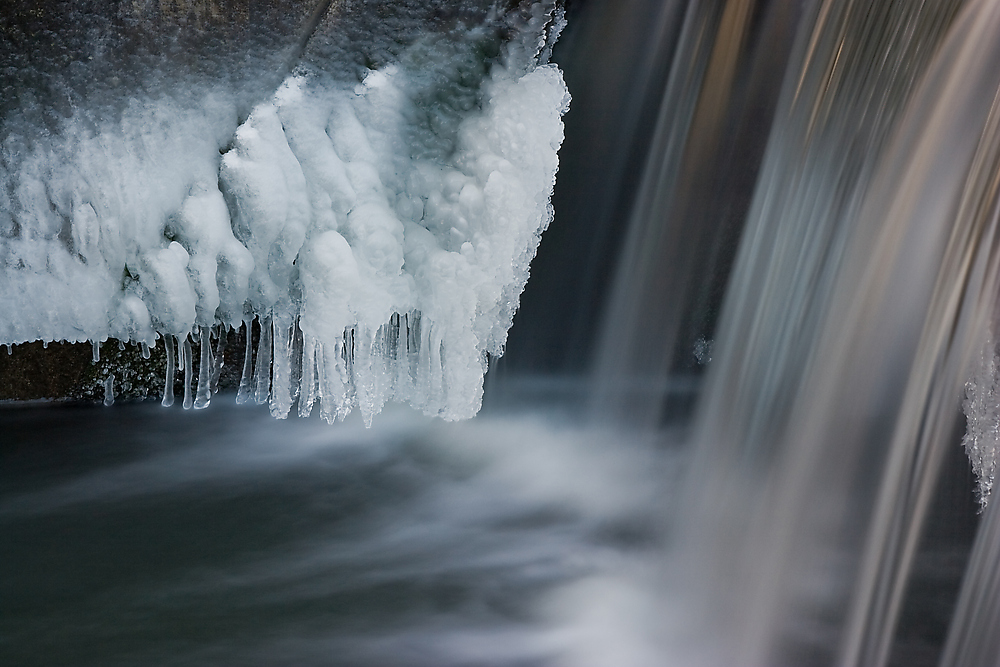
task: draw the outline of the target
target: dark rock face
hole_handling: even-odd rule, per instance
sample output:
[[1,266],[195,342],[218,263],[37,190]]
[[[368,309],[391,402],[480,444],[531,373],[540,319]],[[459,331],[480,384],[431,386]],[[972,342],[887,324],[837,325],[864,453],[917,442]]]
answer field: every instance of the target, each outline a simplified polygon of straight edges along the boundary
[[81,344],[55,343],[45,348],[41,342],[13,346],[10,354],[0,351],[0,400],[29,400],[70,397],[85,381],[91,359],[90,346]]
[[[116,400],[136,401],[161,399],[163,393],[166,363],[166,353],[162,343],[149,350],[149,358],[144,358],[140,346],[109,340],[100,345],[99,360],[93,361],[93,346],[88,343],[49,343],[35,342],[11,346],[9,353],[0,347],[0,401],[49,400],[72,400],[86,402],[99,402],[105,399],[105,381],[113,375]],[[218,383],[219,391],[235,391],[239,385],[246,341],[244,329],[227,333],[222,368]],[[192,339],[194,369],[190,380],[193,392],[200,370],[200,344]],[[183,396],[185,376],[179,372],[175,376],[174,396]],[[253,332],[255,342],[259,337],[259,328],[255,325]],[[213,336],[213,348],[218,350],[218,337]]]

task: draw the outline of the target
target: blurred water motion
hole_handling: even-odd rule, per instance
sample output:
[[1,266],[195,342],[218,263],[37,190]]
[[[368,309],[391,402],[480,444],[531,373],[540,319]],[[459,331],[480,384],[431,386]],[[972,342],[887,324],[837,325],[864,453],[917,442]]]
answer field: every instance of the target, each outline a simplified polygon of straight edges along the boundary
[[0,654],[9,665],[220,664],[437,665],[549,664],[578,653],[567,664],[606,664],[609,655],[643,649],[629,620],[636,600],[651,604],[641,578],[662,546],[665,528],[659,516],[675,466],[670,453],[616,437],[530,418],[492,418],[451,426],[407,411],[390,412],[369,431],[358,418],[334,430],[316,419],[277,423],[264,410],[223,406],[185,418],[154,405],[116,406],[106,411],[49,407],[0,411],[5,442],[0,461],[0,529],[3,533],[0,632]]

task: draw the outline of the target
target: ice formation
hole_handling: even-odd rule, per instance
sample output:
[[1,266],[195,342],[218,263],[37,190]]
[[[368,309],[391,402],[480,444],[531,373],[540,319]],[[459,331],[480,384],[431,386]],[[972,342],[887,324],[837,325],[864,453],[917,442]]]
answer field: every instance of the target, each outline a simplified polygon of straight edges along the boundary
[[979,357],[972,377],[966,384],[966,397],[962,404],[967,421],[967,428],[963,443],[977,479],[976,495],[981,507],[985,508],[989,501],[995,478],[998,455],[1000,451],[1000,361],[992,335],[990,335]]
[[[358,407],[367,423],[392,398],[450,420],[470,417],[480,409],[487,355],[500,355],[541,234],[553,215],[550,202],[569,95],[558,68],[544,61],[562,20],[551,3],[536,3],[529,20],[494,59],[469,68],[470,49],[435,36],[415,42],[396,62],[369,71],[362,83],[347,84],[310,65],[300,66],[270,99],[257,105],[233,135],[226,122],[237,113],[235,103],[210,89],[182,98],[130,103],[115,120],[78,122],[71,117],[54,137],[28,141],[14,133],[5,138],[1,176],[10,196],[0,200],[0,344],[40,340],[101,341],[109,338],[168,347],[164,406],[173,403],[174,358],[185,377],[184,407],[205,407],[211,394],[212,338],[224,345],[224,331],[258,319],[262,327],[254,366],[248,354],[239,399],[268,402],[275,417],[287,417],[297,399],[299,415],[308,415],[315,404],[330,422]],[[191,396],[192,336],[201,338],[201,377]],[[465,28],[465,44],[475,44],[477,27]]]

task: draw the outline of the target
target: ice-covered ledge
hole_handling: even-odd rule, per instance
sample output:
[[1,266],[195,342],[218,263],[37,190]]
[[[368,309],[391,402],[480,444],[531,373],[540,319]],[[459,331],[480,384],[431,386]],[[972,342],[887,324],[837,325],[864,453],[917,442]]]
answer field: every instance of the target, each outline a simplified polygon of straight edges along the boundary
[[[11,196],[0,209],[0,309],[0,343],[116,341],[158,349],[165,359],[179,358],[189,385],[195,362],[190,339],[201,342],[200,368],[215,368],[209,349],[251,320],[263,324],[253,365],[245,365],[243,398],[269,402],[276,417],[287,416],[297,396],[300,414],[308,414],[314,402],[331,422],[357,407],[368,422],[387,400],[401,400],[448,419],[469,417],[479,409],[487,356],[501,354],[532,256],[553,212],[549,203],[569,96],[557,67],[545,64],[546,52],[562,25],[555,3],[539,2],[525,10],[416,40],[390,65],[370,70],[361,83],[345,85],[315,56],[295,71],[272,98],[256,105],[234,134],[228,127],[237,102],[199,80],[177,95],[138,97],[110,119],[79,108],[47,136],[8,114],[4,137],[7,159],[1,175]],[[212,377],[206,371],[186,404],[206,404]],[[506,42],[490,55],[500,25],[507,31]],[[173,387],[171,363],[167,363],[166,387]]]

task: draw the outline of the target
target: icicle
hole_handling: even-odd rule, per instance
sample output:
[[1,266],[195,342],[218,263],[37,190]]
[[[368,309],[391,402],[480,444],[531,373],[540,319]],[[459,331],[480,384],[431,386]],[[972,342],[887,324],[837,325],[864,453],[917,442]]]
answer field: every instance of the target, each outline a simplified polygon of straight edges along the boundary
[[12,355],[12,344],[8,343],[9,344],[6,344],[7,351],[9,356]]
[[200,333],[201,344],[200,345],[200,365],[198,377],[197,391],[194,403],[194,409],[203,409],[208,407],[211,399],[210,377],[214,371],[211,356],[210,328],[206,327],[202,327]]
[[191,377],[193,373],[193,356],[191,342],[189,336],[185,335],[182,347],[183,351],[184,385],[184,393],[183,406],[184,410],[191,409],[193,405],[193,401],[191,389]]
[[150,349],[147,343],[143,342],[140,343],[141,349],[141,354],[143,359],[148,360],[150,357]]
[[43,349],[47,349],[48,347],[49,342],[46,340],[44,340],[43,343]]
[[331,419],[332,415],[328,407],[328,401],[332,403],[332,399],[326,399],[326,361],[324,355],[324,345],[317,340],[314,344],[315,350],[316,400],[319,404],[320,408],[320,417],[329,423],[332,423]]
[[118,343],[119,351],[124,351],[125,349],[125,345],[124,341],[118,339]]
[[255,380],[254,399],[257,404],[261,405],[268,402],[270,391],[271,349],[271,317],[260,318],[260,335],[255,373]]
[[166,355],[166,376],[163,397],[161,405],[165,407],[169,407],[173,405],[174,401],[175,366],[174,343],[173,335],[164,335],[164,340]]
[[283,313],[275,313],[272,319],[273,343],[273,380],[271,384],[270,401],[270,413],[276,418],[282,419],[286,418],[291,408],[292,400],[290,392],[291,388],[290,347],[289,333],[292,319]]
[[410,316],[407,312],[399,318],[399,330],[397,336],[395,359],[396,390],[397,399],[414,403],[414,384],[413,375],[410,364],[410,341],[411,337],[410,328]]
[[433,329],[429,327],[429,333],[428,337],[430,342],[429,349],[421,352],[429,357],[431,397],[434,412],[439,412],[442,408],[446,401],[445,389],[443,381],[442,346],[442,340],[438,337]]
[[[347,354],[346,343],[344,339],[338,337],[331,343],[317,343],[317,372],[320,397],[320,413],[322,418],[330,424],[344,419],[350,410],[349,382],[345,358]],[[345,331],[345,336],[349,333]]]
[[290,367],[290,397],[292,402],[299,398],[302,390],[301,386],[302,380],[302,368],[304,337],[303,333],[301,329],[298,316],[292,319],[289,343]]
[[105,396],[103,402],[105,406],[109,407],[113,405],[115,401],[114,386],[115,377],[112,373],[104,382],[104,388]]
[[211,393],[218,393],[218,386],[224,362],[224,355],[227,344],[228,330],[226,325],[220,325],[218,332],[218,339],[214,357],[213,369],[210,381],[210,389]]
[[315,341],[312,337],[304,336],[302,349],[301,374],[298,409],[299,418],[306,418],[311,414],[312,408],[317,396],[316,385],[316,346]]
[[100,359],[100,343],[95,340],[92,343],[92,360],[94,364],[99,363]]
[[246,331],[245,340],[245,353],[242,373],[236,401],[239,405],[247,402],[251,399],[252,387],[252,321],[249,320],[244,322],[244,327]]
[[377,384],[378,380],[373,357],[373,336],[364,328],[359,326],[354,332],[353,361],[350,375],[356,394],[359,409],[366,427],[370,428],[374,414],[380,410]]

